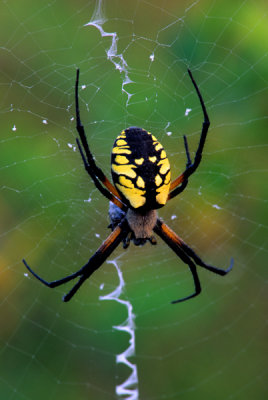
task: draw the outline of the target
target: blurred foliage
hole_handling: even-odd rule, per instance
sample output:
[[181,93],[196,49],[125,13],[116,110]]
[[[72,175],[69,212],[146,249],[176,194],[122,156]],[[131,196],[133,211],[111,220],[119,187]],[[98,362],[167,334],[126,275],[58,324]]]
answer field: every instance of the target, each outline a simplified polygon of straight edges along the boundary
[[[106,56],[111,44],[111,36],[102,37],[94,26],[86,26],[98,5],[95,1],[56,1],[42,3],[31,0],[20,2],[5,0],[1,5],[2,44],[1,49],[1,113],[0,166],[1,180],[0,207],[1,213],[0,250],[1,335],[0,390],[2,399],[115,399],[115,386],[128,376],[128,369],[115,363],[115,355],[128,347],[128,336],[112,329],[126,319],[126,310],[115,303],[100,301],[100,284],[104,282],[104,293],[112,291],[118,280],[112,264],[105,264],[83,287],[71,303],[63,304],[60,299],[66,288],[48,290],[32,278],[28,279],[21,261],[23,257],[47,280],[57,279],[77,270],[94,252],[108,233],[107,202],[97,191],[85,173],[75,147],[74,94],[75,69],[81,69],[81,114],[91,148],[100,166],[109,175],[110,151],[116,136],[125,126],[136,125],[149,130],[158,137],[170,156],[174,178],[185,165],[182,135],[187,134],[192,155],[197,146],[202,120],[200,105],[187,73],[187,67],[191,68],[203,94],[212,122],[202,164],[183,195],[169,203],[159,214],[206,260],[219,266],[227,266],[232,255],[235,260],[234,272],[223,279],[200,270],[203,294],[194,300],[175,306],[170,306],[170,301],[192,292],[192,279],[186,268],[160,240],[157,247],[131,248],[118,259],[127,284],[123,296],[132,302],[136,316],[136,362],[138,367],[140,398],[221,399],[264,399],[266,390],[265,367],[265,280],[267,248],[267,166],[266,162],[267,132],[267,4],[263,1],[161,1],[147,2],[103,1],[104,31],[118,33],[117,50],[127,63],[131,84],[123,85],[125,77]],[[120,246],[113,258],[124,252]],[[192,110],[187,118],[184,114],[189,106]],[[118,57],[112,60],[120,64],[123,60]]]

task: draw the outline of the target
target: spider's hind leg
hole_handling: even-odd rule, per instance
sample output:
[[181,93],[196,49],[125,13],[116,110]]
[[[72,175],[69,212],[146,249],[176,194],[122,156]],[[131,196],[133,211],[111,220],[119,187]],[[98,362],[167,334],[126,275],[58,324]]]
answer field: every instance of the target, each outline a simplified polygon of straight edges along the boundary
[[123,249],[127,249],[129,246],[132,239],[133,241],[133,233],[134,232],[130,231],[123,241]]
[[152,245],[156,245],[157,243],[157,241],[154,235],[153,235],[148,239],[149,241]]

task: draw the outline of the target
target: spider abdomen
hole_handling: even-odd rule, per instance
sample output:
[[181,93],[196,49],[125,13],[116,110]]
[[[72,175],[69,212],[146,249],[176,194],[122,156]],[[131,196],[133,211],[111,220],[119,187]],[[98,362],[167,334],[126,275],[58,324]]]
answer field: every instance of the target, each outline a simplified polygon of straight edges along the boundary
[[111,170],[114,183],[123,200],[129,208],[141,211],[145,211],[159,208],[165,205],[167,200],[170,184],[170,164],[165,151],[163,147],[157,139],[149,132],[143,129],[134,127],[123,130],[116,139],[112,150],[111,159]]

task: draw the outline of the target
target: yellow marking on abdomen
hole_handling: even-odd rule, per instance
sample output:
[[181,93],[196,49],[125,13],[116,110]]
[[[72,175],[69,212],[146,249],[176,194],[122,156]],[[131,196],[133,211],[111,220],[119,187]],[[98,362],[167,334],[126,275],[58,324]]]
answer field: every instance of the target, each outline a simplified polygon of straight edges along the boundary
[[158,171],[162,174],[166,174],[170,169],[170,166],[169,161],[166,157],[165,159],[158,161],[160,162],[156,165],[160,166],[160,171]]
[[122,139],[118,139],[116,142],[116,143],[117,146],[121,146],[128,145],[127,141],[126,141]]
[[112,149],[112,153],[115,154],[131,154],[131,152],[132,151],[128,150],[129,146],[125,146],[125,147],[118,148],[120,147],[115,147]]
[[121,175],[120,177],[119,175],[119,183],[124,186],[127,186],[125,187],[132,189],[130,188],[134,188],[134,186],[133,182],[129,179]]
[[156,186],[160,186],[161,185],[163,181],[159,174],[158,173],[155,177],[155,182]]
[[122,165],[123,164],[128,164],[129,162],[128,158],[124,156],[120,155],[117,155],[115,158],[115,162],[118,164]]
[[116,182],[116,186],[120,192],[124,195],[129,202],[132,207],[134,208],[138,208],[144,205],[146,201],[146,198],[142,195],[146,194],[144,190],[137,189],[136,187],[129,189],[131,188],[127,188],[117,183]]
[[139,158],[141,159],[135,159],[134,162],[138,165],[142,165],[144,161],[144,158]]
[[135,178],[137,174],[136,173],[134,170],[134,168],[138,168],[136,166],[131,164],[127,165],[120,165],[112,164],[112,168],[113,172],[117,173],[119,175],[125,175],[131,178]]
[[163,159],[167,157],[165,150],[162,150],[161,153],[160,158]]
[[144,188],[145,187],[145,183],[143,179],[139,176],[138,177],[136,182],[138,187],[139,186],[140,188]]
[[163,147],[158,141],[157,144],[155,146],[155,150],[157,151],[163,149]]
[[170,184],[171,172],[169,171],[166,176],[165,179],[164,183],[167,185],[168,184]]
[[149,157],[149,161],[151,161],[152,163],[156,163],[154,162],[158,159],[157,158],[156,156],[151,156],[153,157]]
[[168,196],[169,191],[170,183],[163,185],[157,189],[156,190],[159,194],[156,195],[156,200],[158,203],[163,205],[166,204]]

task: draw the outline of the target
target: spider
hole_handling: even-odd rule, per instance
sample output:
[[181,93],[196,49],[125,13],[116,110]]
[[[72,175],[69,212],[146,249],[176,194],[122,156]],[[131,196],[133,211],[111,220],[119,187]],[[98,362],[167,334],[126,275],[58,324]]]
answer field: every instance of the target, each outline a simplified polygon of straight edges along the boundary
[[72,289],[63,298],[64,303],[69,301],[81,286],[106,260],[122,241],[123,247],[127,248],[131,240],[136,246],[143,245],[148,241],[154,246],[156,242],[153,232],[163,240],[190,269],[194,283],[194,292],[187,296],[171,302],[175,304],[197,296],[202,291],[196,267],[198,265],[218,275],[225,275],[233,268],[233,258],[227,270],[207,264],[174,232],[157,216],[157,209],[162,207],[170,200],[182,192],[187,186],[189,177],[194,173],[200,164],[210,122],[202,96],[189,68],[188,73],[201,104],[204,119],[198,147],[193,162],[191,160],[186,136],[184,136],[184,144],[186,155],[186,169],[172,182],[170,176],[170,164],[165,151],[159,141],[149,132],[137,127],[130,127],[122,131],[116,139],[113,146],[111,156],[111,171],[114,185],[109,181],[102,171],[96,164],[88,144],[83,126],[80,119],[79,98],[78,92],[79,82],[79,70],[77,68],[75,88],[76,126],[79,137],[76,141],[86,171],[93,181],[98,190],[110,201],[109,210],[111,233],[85,265],[75,273],[58,280],[48,282],[36,274],[30,267],[24,259],[23,262],[32,275],[48,287],[55,288],[79,277]]

